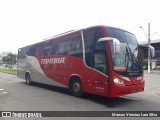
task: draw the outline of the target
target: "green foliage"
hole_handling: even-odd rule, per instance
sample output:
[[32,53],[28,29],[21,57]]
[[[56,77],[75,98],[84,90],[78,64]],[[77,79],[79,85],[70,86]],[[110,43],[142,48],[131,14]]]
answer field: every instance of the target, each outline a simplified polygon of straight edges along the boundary
[[16,63],[16,54],[10,53],[8,53],[7,56],[2,57],[2,61],[7,64],[11,64],[11,65]]
[[[148,61],[143,61],[143,69],[148,69]],[[151,68],[151,62],[150,64],[150,70]]]
[[0,72],[11,74],[12,74],[16,75],[17,73],[17,69],[10,69],[0,68]]
[[148,66],[148,61],[143,61],[143,65],[144,65]]

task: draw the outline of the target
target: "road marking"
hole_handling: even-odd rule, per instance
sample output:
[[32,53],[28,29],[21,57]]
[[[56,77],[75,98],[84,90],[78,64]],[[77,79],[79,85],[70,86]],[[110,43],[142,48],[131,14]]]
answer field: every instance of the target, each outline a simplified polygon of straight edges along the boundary
[[9,92],[2,92],[3,94],[7,94]]
[[7,94],[9,92],[4,91],[3,90],[5,89],[0,89],[0,91],[2,91],[4,92],[0,92],[1,96],[3,94]]
[[7,92],[3,91],[5,92],[0,92],[0,95],[8,94],[8,92]]

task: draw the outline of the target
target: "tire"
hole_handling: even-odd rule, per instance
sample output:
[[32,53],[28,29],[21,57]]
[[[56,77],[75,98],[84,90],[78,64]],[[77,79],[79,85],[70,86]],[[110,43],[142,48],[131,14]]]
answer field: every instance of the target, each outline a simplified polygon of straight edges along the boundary
[[77,79],[73,79],[70,84],[70,88],[69,88],[72,95],[78,97],[82,97],[83,95],[82,88],[82,84],[79,79],[75,78]]
[[27,85],[31,85],[32,83],[30,79],[30,75],[28,74],[26,74],[26,83]]

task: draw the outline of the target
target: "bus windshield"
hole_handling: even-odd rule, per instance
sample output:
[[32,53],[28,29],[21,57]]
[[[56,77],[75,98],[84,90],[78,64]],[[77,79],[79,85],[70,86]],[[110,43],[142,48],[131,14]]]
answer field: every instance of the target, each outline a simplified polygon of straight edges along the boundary
[[130,33],[126,32],[123,32],[124,37],[117,38],[120,42],[120,46],[121,50],[120,53],[114,53],[113,48],[113,44],[112,42],[110,43],[111,47],[112,59],[113,63],[113,67],[114,71],[118,72],[119,73],[124,75],[133,76],[138,75],[142,73],[142,60],[140,54],[140,50],[139,52],[137,41],[134,35]]

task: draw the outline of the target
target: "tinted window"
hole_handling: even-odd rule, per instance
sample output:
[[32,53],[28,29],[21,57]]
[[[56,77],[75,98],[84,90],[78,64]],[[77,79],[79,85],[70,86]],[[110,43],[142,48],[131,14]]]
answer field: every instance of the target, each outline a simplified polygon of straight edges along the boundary
[[82,49],[82,41],[80,32],[77,33],[70,37],[71,41],[71,45],[70,49],[69,54],[70,55],[78,57],[82,57],[83,56],[82,52],[83,54]]
[[77,50],[82,48],[81,43],[81,39],[76,39],[72,41],[70,50]]
[[107,27],[108,37],[113,37],[114,38],[115,37],[113,32],[112,29],[108,28]]
[[94,68],[106,74],[107,72],[107,68],[106,63],[107,59],[106,61],[106,56],[105,52],[95,52],[94,57]]
[[58,48],[58,44],[54,44],[51,46],[50,53],[48,54],[52,55],[56,55],[57,49]]
[[84,37],[85,37],[84,41],[85,45],[85,48],[90,47],[94,40],[94,36],[95,32],[94,34],[95,30],[94,29],[92,30],[85,31]]
[[106,42],[104,41],[105,42],[100,42],[96,43],[95,47],[94,60],[94,68],[106,74],[108,74],[108,63],[107,65],[108,61],[106,52],[107,48],[106,50],[107,45],[106,47]]
[[101,50],[106,51],[106,42],[97,42],[95,45],[95,49],[96,51]]
[[25,57],[26,52],[28,52],[29,48],[30,47],[23,47],[25,48],[21,48],[18,50],[18,54],[17,59],[24,59]]
[[135,45],[137,46],[137,42],[135,36],[134,35],[127,32],[125,32],[125,34],[128,44]]
[[98,40],[99,39],[103,37],[104,37],[103,30],[100,28],[90,28],[92,29],[85,30],[84,33],[84,38],[85,48],[89,48],[88,47],[90,48],[95,45],[92,44],[95,44]]
[[120,30],[116,29],[112,29],[114,33],[115,38],[116,38],[122,43],[126,43],[124,32]]
[[104,37],[103,31],[99,26],[98,28],[94,28],[88,29],[84,31],[84,36],[85,50],[85,60],[87,65],[91,67],[93,67],[94,60],[93,56],[94,58],[93,53],[94,55],[95,44],[97,44],[98,40],[99,39],[103,37]]
[[35,56],[36,50],[35,52],[35,47],[33,46],[34,47],[30,47],[28,52],[27,55],[30,56]]
[[49,47],[45,47],[42,53],[42,56],[46,56],[50,55],[50,51],[52,46],[47,46]]
[[71,39],[70,41],[66,41],[60,42],[58,50],[58,54],[63,55],[67,55],[70,49],[71,43]]

